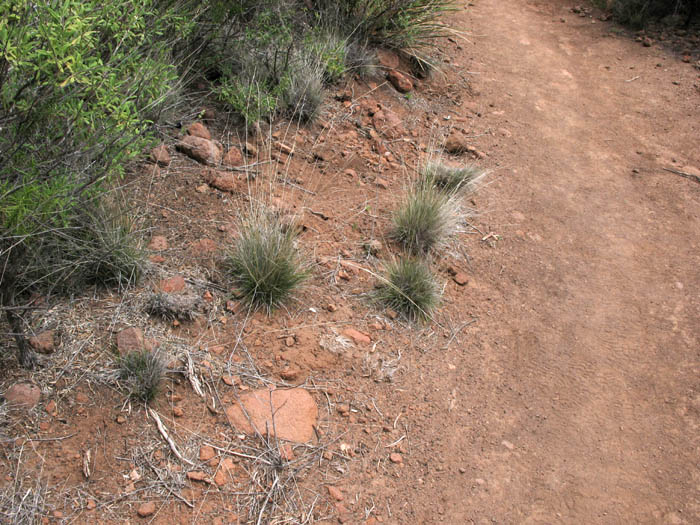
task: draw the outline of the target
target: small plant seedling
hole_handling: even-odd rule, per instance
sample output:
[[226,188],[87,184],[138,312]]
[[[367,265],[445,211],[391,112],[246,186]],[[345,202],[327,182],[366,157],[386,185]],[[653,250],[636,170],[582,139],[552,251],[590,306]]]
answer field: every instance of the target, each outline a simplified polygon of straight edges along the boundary
[[145,402],[149,402],[155,398],[160,390],[160,386],[165,374],[166,368],[162,359],[157,352],[151,352],[145,350],[131,352],[119,358],[119,378],[125,385],[130,396],[134,398]]

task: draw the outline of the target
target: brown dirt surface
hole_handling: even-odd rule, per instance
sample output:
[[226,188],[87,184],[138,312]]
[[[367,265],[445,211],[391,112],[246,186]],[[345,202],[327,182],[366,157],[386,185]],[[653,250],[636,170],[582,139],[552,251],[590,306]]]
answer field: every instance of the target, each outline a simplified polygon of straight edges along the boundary
[[[700,79],[697,68],[661,45],[643,46],[591,11],[572,13],[573,3],[556,0],[474,0],[448,22],[469,32],[446,40],[437,58],[441,70],[402,96],[381,76],[350,81],[326,98],[319,121],[304,127],[282,121],[253,137],[232,126],[221,109],[205,129],[222,151],[243,151],[248,168],[205,167],[175,149],[184,132],[172,128],[162,138],[172,158],[160,168],[146,163],[131,175],[125,188],[142,215],[152,255],[143,285],[122,296],[101,291],[53,306],[31,320],[34,333],[59,329],[61,336],[45,367],[31,374],[3,354],[0,393],[19,382],[42,387],[37,407],[0,411],[0,521],[31,515],[43,523],[449,523],[700,523],[700,236]],[[444,292],[440,308],[430,324],[408,324],[369,300],[384,263],[401,252],[388,236],[392,211],[421,163],[437,156],[454,165],[473,160],[490,171],[486,185],[465,199],[478,212],[442,250],[428,258]],[[236,219],[256,201],[265,201],[300,231],[298,242],[312,276],[292,302],[268,316],[237,303],[220,261],[237,235]],[[227,410],[256,391],[292,387],[308,390],[318,410],[305,444],[250,434],[227,417]],[[167,381],[150,407],[158,414],[180,459],[142,404],[127,401],[113,374],[118,333],[134,329],[168,361]],[[144,308],[159,283],[177,281],[180,291],[203,298],[193,321],[150,318]],[[441,147],[455,135],[467,146],[459,156],[449,156]],[[407,73],[411,68],[388,51],[382,61]],[[230,185],[218,189],[213,170]]]

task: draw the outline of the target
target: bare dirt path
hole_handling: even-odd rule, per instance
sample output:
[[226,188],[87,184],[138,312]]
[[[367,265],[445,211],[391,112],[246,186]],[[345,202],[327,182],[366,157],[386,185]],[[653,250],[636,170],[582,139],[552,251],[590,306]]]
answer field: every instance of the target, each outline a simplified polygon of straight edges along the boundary
[[658,48],[647,48],[626,39],[609,35],[609,25],[573,15],[566,1],[478,0],[459,20],[474,37],[452,61],[474,74],[481,128],[494,129],[496,136],[479,143],[500,167],[488,194],[489,213],[483,219],[505,240],[476,252],[471,297],[463,300],[479,318],[478,327],[468,331],[444,356],[434,353],[413,362],[413,380],[424,397],[417,403],[404,396],[421,440],[413,455],[419,458],[402,477],[408,493],[394,499],[396,522],[499,523],[700,523],[700,454],[700,185],[662,170],[664,166],[696,173],[700,165],[700,124],[698,72]]

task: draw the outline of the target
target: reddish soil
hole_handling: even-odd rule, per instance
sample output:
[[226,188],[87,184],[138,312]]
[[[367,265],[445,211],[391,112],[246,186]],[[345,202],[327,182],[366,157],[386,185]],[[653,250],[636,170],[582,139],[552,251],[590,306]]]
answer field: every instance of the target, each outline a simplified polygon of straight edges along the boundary
[[[329,97],[320,121],[304,129],[282,123],[256,142],[263,162],[271,150],[275,163],[257,165],[258,177],[248,183],[240,172],[224,177],[176,152],[177,130],[164,140],[174,161],[166,168],[146,167],[126,188],[145,213],[150,236],[164,235],[144,286],[122,297],[92,296],[54,307],[38,325],[59,330],[60,343],[45,369],[30,376],[5,355],[1,390],[27,378],[43,386],[41,402],[33,411],[14,414],[0,430],[0,488],[3,494],[41,493],[46,502],[37,517],[54,523],[255,523],[271,487],[274,477],[263,465],[276,454],[285,461],[278,471],[286,492],[275,501],[275,518],[263,512],[261,522],[290,523],[700,523],[700,442],[700,183],[700,79],[697,69],[658,45],[646,46],[612,32],[612,23],[573,14],[567,1],[476,0],[449,23],[470,32],[443,45],[444,70],[403,97],[384,81],[356,81]],[[383,262],[399,252],[386,238],[391,212],[417,166],[457,130],[467,136],[480,165],[491,170],[490,183],[470,198],[480,215],[431,261],[445,288],[441,308],[430,325],[412,325],[393,319],[367,299]],[[235,235],[235,216],[260,197],[301,223],[300,247],[312,264],[312,277],[294,302],[269,317],[233,306],[219,259]],[[245,437],[227,420],[225,409],[252,388],[291,385],[309,389],[320,409],[314,441],[268,450],[256,437]],[[125,404],[124,395],[105,378],[115,333],[127,326],[137,326],[173,359],[165,390],[152,404],[191,467],[174,456],[142,406]],[[143,314],[144,297],[164,279],[184,275],[186,293],[200,293],[209,310],[194,321],[171,325]],[[226,146],[245,142],[222,114],[207,127]],[[185,376],[187,351],[206,395],[199,397]],[[381,240],[379,257],[367,256],[366,243]],[[447,268],[468,274],[464,287],[454,282]],[[277,142],[295,143],[293,156],[278,152]],[[381,130],[398,114],[399,130]],[[89,478],[83,461],[90,450]]]

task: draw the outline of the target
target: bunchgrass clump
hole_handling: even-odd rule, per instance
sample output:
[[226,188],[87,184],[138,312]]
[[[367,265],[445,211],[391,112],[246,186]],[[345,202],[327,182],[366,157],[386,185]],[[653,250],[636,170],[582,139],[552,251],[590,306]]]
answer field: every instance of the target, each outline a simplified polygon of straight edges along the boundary
[[236,243],[228,254],[227,265],[234,284],[239,292],[242,299],[254,308],[264,308],[269,312],[287,301],[298,286],[307,276],[307,272],[295,246],[295,228],[286,227],[277,216],[263,209],[254,210],[240,221],[239,236]]
[[484,175],[484,171],[474,164],[470,164],[460,167],[449,166],[439,162],[428,162],[421,170],[420,174],[424,183],[435,186],[442,191],[449,194],[454,194],[464,190],[474,190]]
[[118,359],[119,371],[119,378],[125,386],[130,396],[131,397],[146,402],[153,400],[159,392],[161,383],[165,375],[166,369],[165,363],[157,352],[151,352],[145,350],[131,352]]
[[431,184],[425,184],[418,180],[410,190],[398,209],[394,212],[392,229],[390,233],[391,237],[411,253],[418,254],[427,252],[443,243],[457,228],[459,216],[459,207],[454,195],[447,194]]
[[411,321],[418,319],[425,320],[430,318],[432,313],[439,301],[439,290],[436,280],[427,265],[415,258],[402,258],[388,264],[385,269],[385,276],[376,293],[376,297],[379,302],[401,314]]

